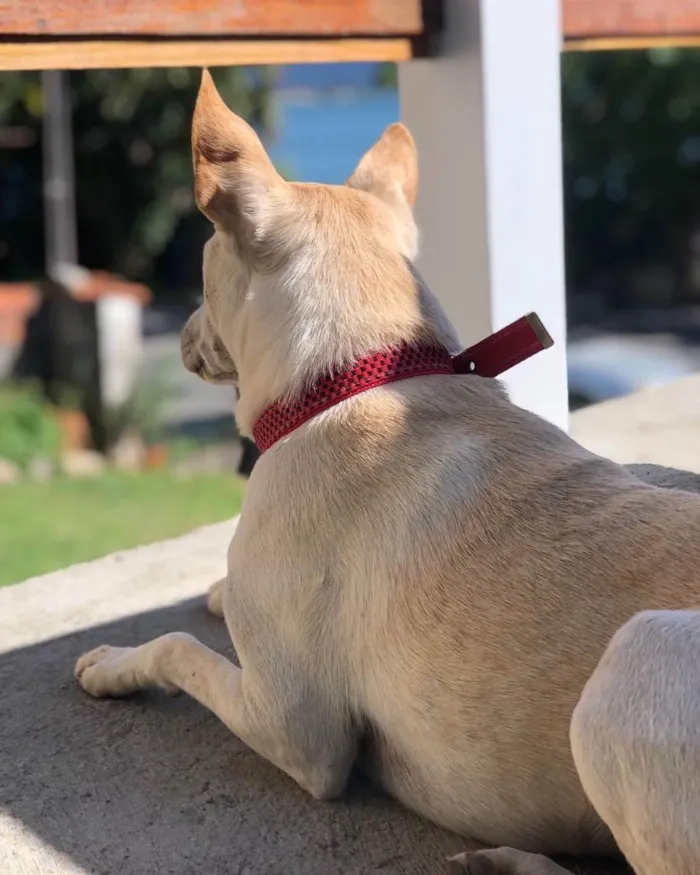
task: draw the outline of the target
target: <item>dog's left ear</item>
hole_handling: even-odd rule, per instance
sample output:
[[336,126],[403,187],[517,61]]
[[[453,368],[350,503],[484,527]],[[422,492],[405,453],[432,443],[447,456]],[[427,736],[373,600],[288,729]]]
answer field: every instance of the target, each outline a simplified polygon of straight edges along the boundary
[[195,195],[197,206],[215,224],[234,234],[241,242],[258,237],[274,207],[286,190],[286,184],[274,167],[256,133],[244,120],[229,110],[217,90],[209,72],[204,69],[192,123],[192,147],[195,183]]
[[414,204],[417,192],[418,178],[417,152],[414,140],[407,128],[402,123],[396,123],[389,126],[378,141],[364,156],[346,184],[351,187],[365,191],[393,205],[403,202],[411,208]]

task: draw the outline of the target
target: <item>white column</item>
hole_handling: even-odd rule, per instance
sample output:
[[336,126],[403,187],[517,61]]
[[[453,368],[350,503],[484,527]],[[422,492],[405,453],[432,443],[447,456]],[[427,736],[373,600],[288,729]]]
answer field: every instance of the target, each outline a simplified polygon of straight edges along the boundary
[[449,314],[466,346],[530,311],[536,311],[555,340],[555,346],[509,372],[505,378],[514,401],[566,429],[568,421],[561,159],[560,76],[560,0],[446,0],[446,25],[438,57],[410,62],[400,67],[399,79],[402,117],[418,141],[421,171],[417,215],[422,237],[418,268]]

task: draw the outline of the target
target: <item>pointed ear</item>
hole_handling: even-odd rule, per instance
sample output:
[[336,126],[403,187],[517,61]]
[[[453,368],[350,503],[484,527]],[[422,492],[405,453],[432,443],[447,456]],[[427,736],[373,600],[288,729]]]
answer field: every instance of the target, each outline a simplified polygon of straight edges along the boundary
[[275,193],[285,188],[285,183],[276,171],[256,133],[244,120],[229,110],[219,94],[209,72],[204,69],[194,112],[192,128],[192,145],[195,185],[195,197],[198,208],[215,224],[238,235],[256,235],[264,223]]
[[406,127],[399,122],[389,126],[375,145],[365,154],[355,171],[346,183],[351,187],[363,190],[383,200],[394,203],[399,199],[412,207],[416,199],[418,180],[417,152],[414,140]]

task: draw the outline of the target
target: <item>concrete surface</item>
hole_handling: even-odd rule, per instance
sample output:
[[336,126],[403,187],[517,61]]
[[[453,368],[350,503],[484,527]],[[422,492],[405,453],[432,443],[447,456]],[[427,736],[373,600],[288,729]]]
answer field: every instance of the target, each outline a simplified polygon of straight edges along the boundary
[[[135,644],[172,630],[188,630],[222,653],[232,654],[223,624],[206,613],[202,596],[209,583],[221,576],[233,523],[223,523],[171,541],[112,556],[0,590],[0,871],[4,875],[298,875],[440,875],[444,857],[466,848],[464,841],[414,816],[357,778],[341,801],[317,803],[273,767],[244,747],[216,718],[186,696],[172,699],[155,692],[120,701],[97,701],[83,694],[72,677],[75,657],[100,643]],[[589,875],[611,875],[625,870],[614,863],[578,868]]]
[[620,463],[653,463],[672,466],[700,474],[700,374],[695,374],[658,388],[650,389],[583,409],[571,415],[569,432],[577,441],[600,455],[611,458]]

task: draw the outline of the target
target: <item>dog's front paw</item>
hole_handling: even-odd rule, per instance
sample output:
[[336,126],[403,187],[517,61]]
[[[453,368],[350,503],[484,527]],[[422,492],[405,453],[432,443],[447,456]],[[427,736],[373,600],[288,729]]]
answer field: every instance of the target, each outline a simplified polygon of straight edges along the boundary
[[118,697],[128,695],[138,689],[135,673],[130,665],[135,648],[103,645],[82,655],[77,661],[74,673],[76,678],[84,690],[94,697]]

